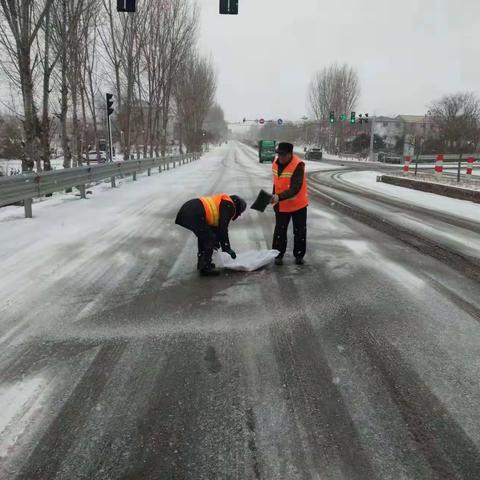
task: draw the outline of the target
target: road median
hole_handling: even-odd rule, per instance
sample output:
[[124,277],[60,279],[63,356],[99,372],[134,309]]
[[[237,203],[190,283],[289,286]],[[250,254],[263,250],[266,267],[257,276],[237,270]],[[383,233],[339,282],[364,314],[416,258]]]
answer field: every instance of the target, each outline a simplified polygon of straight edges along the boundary
[[436,194],[462,200],[467,200],[476,203],[480,203],[480,183],[474,182],[476,183],[469,188],[445,183],[441,183],[425,177],[419,178],[415,178],[391,175],[378,175],[376,181],[402,187],[413,189]]

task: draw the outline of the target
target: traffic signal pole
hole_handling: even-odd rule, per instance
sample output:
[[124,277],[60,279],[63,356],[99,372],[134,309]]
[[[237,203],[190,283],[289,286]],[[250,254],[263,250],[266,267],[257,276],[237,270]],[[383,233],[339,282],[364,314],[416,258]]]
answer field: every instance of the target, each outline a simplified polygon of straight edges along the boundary
[[112,146],[112,137],[111,124],[110,115],[108,115],[108,107],[107,110],[107,125],[109,144],[109,161],[112,162],[113,162]]
[[370,145],[369,159],[372,163],[374,160],[374,142],[375,122],[375,116],[372,117],[371,126]]
[[107,129],[109,144],[109,161],[113,163],[112,133],[110,116],[114,112],[113,105],[113,94],[107,93],[106,96],[106,113],[107,125]]

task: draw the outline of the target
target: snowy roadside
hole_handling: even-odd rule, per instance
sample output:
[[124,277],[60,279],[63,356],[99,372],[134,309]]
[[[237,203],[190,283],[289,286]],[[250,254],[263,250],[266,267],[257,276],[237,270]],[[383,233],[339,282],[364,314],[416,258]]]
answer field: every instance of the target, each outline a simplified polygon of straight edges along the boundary
[[415,175],[409,174],[406,176],[400,172],[389,174],[389,176],[401,178],[419,182],[440,185],[467,190],[480,191],[480,182],[478,178],[474,176],[468,177],[464,174],[458,182],[456,176],[450,175],[437,175],[433,173],[422,171]]
[[[9,176],[21,173],[22,165],[22,160],[12,160],[0,159],[0,176]],[[65,167],[63,167],[64,157],[59,157],[51,160],[51,166],[53,170],[61,170]],[[112,161],[116,162],[123,161],[123,157],[119,156],[118,157],[114,156]],[[90,165],[96,165],[97,163],[92,161]],[[33,171],[36,171],[35,167]],[[86,162],[83,163],[86,165]]]
[[[22,160],[12,160],[0,159],[0,174],[8,176],[21,173],[22,164]],[[51,160],[51,165],[53,170],[63,169],[63,157],[59,157]]]
[[[362,163],[366,163],[374,165],[385,165],[385,163],[377,162],[372,162],[367,158],[359,158],[349,155],[344,155],[346,156],[331,154],[323,151],[323,157],[322,161],[326,160],[337,161],[353,162]],[[294,146],[294,153],[302,155],[306,152],[304,150],[305,146],[300,144],[299,146]]]
[[[158,188],[158,184],[168,183],[166,178],[169,172],[178,172],[175,179],[183,179],[185,175],[185,170],[191,171],[190,167],[186,170],[185,165],[160,173],[153,173],[151,177],[147,177],[147,172],[138,175],[135,183],[131,177],[117,178],[115,190],[111,188],[110,178],[98,184],[89,186],[87,190],[87,201],[80,200],[80,193],[75,187],[71,193],[55,193],[50,197],[43,197],[34,199],[34,217],[49,217],[53,212],[52,219],[56,217],[62,218],[62,215],[71,215],[71,209],[75,209],[76,214],[85,210],[96,209],[95,216],[97,220],[105,206],[105,202],[109,202],[109,211],[111,206],[111,200],[118,201],[122,198],[120,206],[125,199],[125,195],[133,200],[140,190],[141,196],[150,194]],[[16,220],[25,220],[23,206],[7,206],[0,209],[0,234],[2,233],[1,224],[6,222],[10,223]],[[208,159],[213,156],[207,154],[203,158]],[[152,179],[147,185],[146,179]]]
[[395,198],[417,206],[463,218],[476,222],[480,222],[480,205],[469,201],[455,199],[434,194],[383,183],[376,181],[377,176],[382,174],[381,172],[369,171],[363,171],[359,172],[348,172],[341,175],[341,179],[355,185],[372,191],[376,193]]
[[[44,196],[33,199],[34,205],[34,215],[36,216],[41,214],[42,209],[60,205],[75,199],[79,199],[80,193],[78,189],[74,188],[71,193],[55,192],[49,197]],[[23,206],[11,206],[0,207],[0,223],[7,221],[24,218],[24,210]],[[87,186],[87,198],[96,197],[103,192],[111,190],[111,182],[109,178]],[[121,178],[117,177],[116,182],[117,188],[125,184],[133,183],[132,176]],[[147,171],[137,175],[139,181],[147,175]],[[153,175],[157,175],[155,172]]]

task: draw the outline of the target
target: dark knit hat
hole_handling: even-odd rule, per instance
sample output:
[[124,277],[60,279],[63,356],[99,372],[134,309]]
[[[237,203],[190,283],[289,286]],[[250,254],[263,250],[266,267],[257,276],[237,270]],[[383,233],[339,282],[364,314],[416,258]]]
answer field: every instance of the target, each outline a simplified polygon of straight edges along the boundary
[[293,152],[293,148],[294,148],[293,144],[286,142],[280,142],[277,147],[277,150],[276,150],[278,154],[292,154]]
[[236,213],[234,217],[233,216],[233,220],[236,220],[246,209],[247,205],[245,201],[240,197],[236,195],[231,195],[230,197],[234,203],[235,205]]

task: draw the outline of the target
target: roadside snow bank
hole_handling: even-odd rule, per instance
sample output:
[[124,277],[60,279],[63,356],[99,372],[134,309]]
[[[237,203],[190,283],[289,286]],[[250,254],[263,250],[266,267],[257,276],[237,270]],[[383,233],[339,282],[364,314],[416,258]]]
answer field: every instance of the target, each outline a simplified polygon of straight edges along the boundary
[[364,171],[360,172],[348,172],[341,175],[342,180],[375,192],[376,193],[402,200],[408,203],[425,208],[470,220],[476,222],[480,222],[480,205],[469,201],[450,198],[439,195],[387,184],[376,181],[377,176],[383,174],[373,171]]

